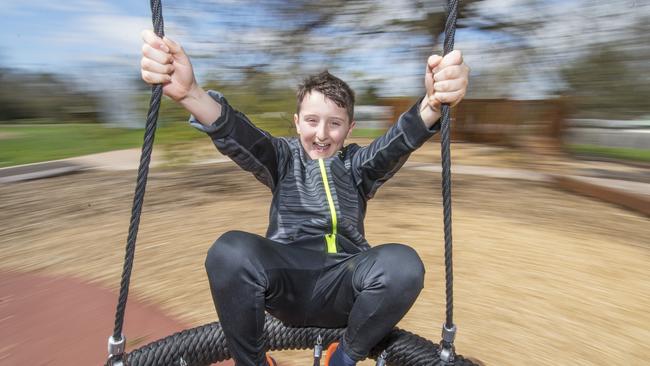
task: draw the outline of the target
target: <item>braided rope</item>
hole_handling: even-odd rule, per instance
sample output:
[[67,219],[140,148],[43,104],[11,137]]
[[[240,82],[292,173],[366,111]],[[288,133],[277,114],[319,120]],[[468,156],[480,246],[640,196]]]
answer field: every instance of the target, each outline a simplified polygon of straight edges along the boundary
[[[162,95],[162,85],[156,85],[152,87],[152,94],[150,100],[150,106],[148,111],[143,144],[139,166],[128,234],[125,257],[122,276],[121,280],[119,297],[116,311],[113,335],[113,339],[118,340],[122,340],[122,332],[127,301],[136,243],[148,174],[158,116]],[[160,0],[151,0],[150,4],[152,11],[152,19],[154,30],[159,37],[164,36],[164,25],[162,15],[162,6]],[[113,362],[120,361],[123,356],[118,354],[107,362]]]
[[[441,125],[441,149],[442,171],[442,188],[444,219],[445,257],[446,302],[446,328],[453,328],[453,273],[452,250],[452,219],[451,196],[451,175],[450,168],[451,164],[450,153],[450,105],[444,104],[441,111],[442,118]],[[444,53],[445,55],[453,50],[457,15],[458,0],[450,0],[448,3],[448,15],[445,30]]]
[[[144,346],[129,353],[126,358],[126,364],[130,366],[179,365],[208,365],[231,358],[221,326],[217,321],[209,324],[177,333]],[[407,331],[396,328],[370,351],[370,358],[376,359],[384,349],[387,354],[386,361],[389,366],[441,366],[445,364],[438,357],[438,345],[428,340]],[[322,345],[327,345],[341,338],[345,330],[341,328],[336,329],[307,327],[292,327],[284,325],[278,320],[267,314],[264,329],[265,350],[280,350],[309,349],[316,344],[318,336],[322,336]],[[478,366],[470,360],[466,359],[461,356],[455,356],[454,365],[463,366]]]

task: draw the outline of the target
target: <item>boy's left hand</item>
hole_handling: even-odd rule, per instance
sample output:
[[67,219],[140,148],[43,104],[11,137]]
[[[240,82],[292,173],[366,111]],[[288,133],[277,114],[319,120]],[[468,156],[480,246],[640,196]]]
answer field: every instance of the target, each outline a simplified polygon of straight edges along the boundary
[[428,106],[436,116],[435,121],[440,117],[440,109],[443,103],[449,104],[452,107],[456,105],[462,100],[466,93],[469,79],[469,68],[463,61],[462,53],[458,50],[454,50],[445,56],[433,55],[428,58],[425,74],[425,85],[427,94],[422,103],[420,110],[423,111]]

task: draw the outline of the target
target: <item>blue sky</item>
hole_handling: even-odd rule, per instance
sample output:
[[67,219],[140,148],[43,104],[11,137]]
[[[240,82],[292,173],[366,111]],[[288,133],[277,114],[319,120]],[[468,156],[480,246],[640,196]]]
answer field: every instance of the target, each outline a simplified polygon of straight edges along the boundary
[[55,1],[33,0],[27,1],[3,0],[0,6],[0,44],[2,44],[0,66],[4,67],[61,72],[71,72],[76,67],[87,62],[104,61],[127,64],[137,60],[137,53],[139,49],[139,30],[149,25],[148,2],[119,0],[112,1],[78,0]]
[[[630,25],[649,17],[650,7],[647,0],[541,0],[533,6],[526,0],[484,0],[474,5],[477,13],[515,22],[541,20],[542,24],[516,41],[534,51],[523,54],[513,48],[512,38],[461,29],[456,33],[456,48],[463,50],[465,60],[471,67],[475,86],[480,80],[492,96],[539,97],[562,86],[557,80],[559,70],[589,50],[599,48],[603,42],[617,42],[628,37]],[[140,0],[1,0],[0,8],[0,67],[64,73],[92,83],[115,85],[138,78],[141,46],[140,30],[151,27],[149,1]],[[273,44],[273,31],[284,25],[253,1],[219,0],[168,0],[163,3],[166,33],[182,43],[193,59],[199,81],[206,81],[209,73],[226,78],[243,64],[264,61],[264,55],[255,52],[259,43]],[[313,35],[318,45],[310,55],[301,59],[305,68],[302,72],[329,68],[355,86],[383,79],[380,89],[385,95],[416,94],[421,91],[421,74],[425,63],[411,50],[427,44],[428,40],[411,35],[385,34],[360,41],[341,32],[334,42],[326,30]],[[409,0],[376,0],[383,10],[366,21],[379,23],[402,17],[418,17]],[[337,46],[345,48],[335,62],[323,52]],[[270,67],[294,68],[290,60],[279,58]],[[508,74],[509,80],[499,80],[500,71]]]
[[[89,78],[116,73],[138,75],[141,42],[140,30],[151,27],[149,1],[105,0],[61,0],[57,2],[42,0],[21,1],[15,0],[3,0],[0,7],[0,67],[64,73]],[[269,16],[257,7],[254,12],[244,8],[235,1],[220,1],[228,5],[212,12],[203,12],[190,1],[178,0],[163,4],[166,30],[167,34],[181,42],[190,55],[216,55],[222,63],[233,65],[248,61],[265,61],[245,59],[264,57],[246,51],[252,42],[265,41],[265,29],[279,26],[269,21]],[[341,72],[355,75],[364,72],[367,78],[396,77],[405,85],[411,85],[413,80],[404,79],[405,75],[420,74],[420,60],[401,62],[400,67],[388,71],[386,60],[408,49],[409,45],[423,40],[412,40],[407,41],[387,38],[350,50],[351,54],[341,58],[338,66],[327,65],[327,60],[316,52],[306,58],[314,68],[339,67]],[[216,61],[196,58],[194,63],[199,77],[210,72]],[[239,52],[234,55],[229,55],[234,46]],[[115,83],[121,76],[110,76]],[[186,28],[188,23],[193,25],[191,32]],[[184,24],[174,23],[177,19]]]

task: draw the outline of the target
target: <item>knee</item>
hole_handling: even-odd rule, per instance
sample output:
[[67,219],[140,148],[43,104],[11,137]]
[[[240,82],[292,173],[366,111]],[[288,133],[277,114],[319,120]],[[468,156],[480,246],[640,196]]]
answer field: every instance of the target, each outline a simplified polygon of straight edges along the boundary
[[220,236],[213,244],[208,251],[205,262],[206,271],[218,270],[220,272],[227,271],[242,263],[242,259],[250,255],[251,245],[251,234],[240,231],[228,231]]
[[214,293],[227,292],[231,292],[236,288],[243,288],[247,284],[255,284],[264,283],[265,279],[258,258],[265,254],[261,251],[263,247],[260,241],[260,237],[256,235],[240,231],[228,231],[218,238],[208,251],[205,262],[205,267],[210,285]]
[[381,247],[377,260],[382,268],[384,285],[390,290],[394,290],[397,294],[414,293],[416,297],[423,287],[425,271],[424,264],[415,250],[408,246],[400,244],[388,244]]
[[219,262],[225,258],[236,254],[236,244],[237,240],[238,232],[234,231],[229,231],[220,236],[212,245],[209,249],[207,253],[205,264],[206,268],[213,266],[217,262]]

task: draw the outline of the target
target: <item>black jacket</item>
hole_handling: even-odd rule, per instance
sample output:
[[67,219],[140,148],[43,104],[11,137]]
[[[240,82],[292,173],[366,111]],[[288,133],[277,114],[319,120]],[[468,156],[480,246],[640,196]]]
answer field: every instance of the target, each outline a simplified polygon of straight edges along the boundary
[[378,188],[401,168],[411,153],[439,130],[439,122],[428,130],[420,117],[417,103],[406,112],[381,136],[365,147],[354,144],[348,145],[336,155],[327,159],[312,160],[304,150],[298,138],[275,137],[253,125],[245,115],[235,110],[219,92],[209,91],[210,95],[222,106],[221,116],[209,127],[205,127],[191,116],[190,123],[209,135],[220,152],[229,157],[243,169],[250,172],[261,182],[270,188],[273,194],[266,237],[287,244],[306,237],[323,236],[327,239],[323,247],[331,252],[338,251],[352,253],[367,249],[369,245],[364,236],[364,222],[367,200],[373,197]]

